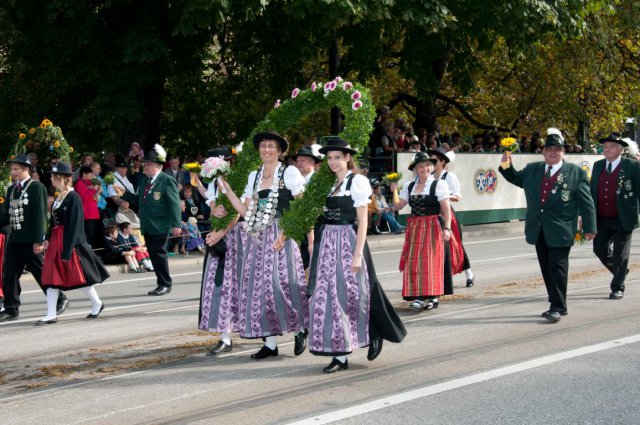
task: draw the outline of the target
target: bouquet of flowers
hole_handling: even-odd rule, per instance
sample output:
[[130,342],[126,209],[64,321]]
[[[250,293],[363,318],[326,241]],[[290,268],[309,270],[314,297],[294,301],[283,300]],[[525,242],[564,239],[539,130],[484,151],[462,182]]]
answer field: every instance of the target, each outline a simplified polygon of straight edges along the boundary
[[114,172],[109,172],[104,176],[103,181],[106,185],[113,185],[115,181],[115,177],[113,173]]
[[200,173],[202,169],[202,167],[199,163],[195,162],[191,162],[193,163],[185,163],[182,168],[186,171],[192,173]]
[[[505,156],[508,158],[511,154],[513,152],[519,148],[516,138],[509,137],[501,140],[500,142],[500,146]],[[510,164],[508,159],[500,163],[503,169],[509,168]]]
[[576,232],[575,239],[575,243],[581,245],[587,242],[587,240],[583,230],[581,229],[580,229]]
[[393,182],[397,182],[401,180],[402,178],[402,173],[393,172],[395,173],[386,174],[383,178],[383,181],[387,184],[389,184]]
[[225,161],[223,156],[217,157],[210,157],[206,159],[202,166],[200,173],[200,175],[206,183],[211,183],[216,177],[227,175],[230,171],[230,166],[229,162]]

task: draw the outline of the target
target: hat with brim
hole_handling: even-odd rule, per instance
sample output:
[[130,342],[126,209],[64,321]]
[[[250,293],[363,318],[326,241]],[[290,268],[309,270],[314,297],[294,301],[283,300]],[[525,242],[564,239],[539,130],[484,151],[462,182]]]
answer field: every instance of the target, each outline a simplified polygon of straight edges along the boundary
[[51,173],[56,175],[69,176],[73,176],[73,171],[70,165],[70,164],[67,163],[59,160],[60,161],[57,161],[56,165],[51,168]]
[[450,162],[450,158],[445,154],[447,154],[447,150],[442,147],[438,147],[438,148],[432,150],[428,150],[427,153],[429,155],[434,155],[438,157],[439,159],[444,161],[448,164]]
[[115,168],[127,168],[128,166],[124,160],[125,159],[121,159],[117,161],[116,160]]
[[22,155],[18,155],[13,158],[6,161],[7,164],[13,163],[29,168],[31,171],[33,168],[33,166],[26,155],[20,154]]
[[555,146],[565,147],[564,141],[559,135],[555,134],[549,134],[546,138],[544,143],[543,148]]
[[326,145],[320,148],[319,152],[326,155],[330,151],[340,151],[344,153],[348,153],[354,155],[358,153],[355,149],[351,148],[347,142],[347,141],[337,137],[333,137],[328,139],[327,140]]
[[300,156],[305,156],[309,157],[313,159],[315,163],[319,163],[323,160],[320,157],[316,156],[313,150],[310,146],[303,146],[296,154],[289,156],[294,160],[295,160]]
[[215,157],[223,157],[225,161],[226,160],[230,160],[236,156],[233,152],[232,148],[226,145],[222,146],[210,149],[207,152],[207,156],[208,158]]
[[602,143],[609,142],[618,143],[624,147],[628,147],[628,143],[619,136],[619,134],[615,133],[611,133],[610,135],[604,138],[600,139],[599,138],[599,143],[604,144]]
[[145,153],[142,162],[151,162],[156,163],[162,165],[166,162],[165,161],[160,159],[157,153],[153,150],[148,151],[150,152]]
[[418,152],[414,157],[413,161],[409,164],[408,169],[411,171],[419,164],[423,162],[429,162],[434,165],[435,165],[436,161],[437,160],[432,158],[426,153],[422,152]]
[[378,187],[380,187],[381,183],[380,180],[376,179],[372,179],[370,182],[371,187],[374,189]]
[[277,132],[273,130],[265,130],[254,135],[253,140],[254,145],[257,151],[261,142],[265,140],[273,140],[278,142],[280,149],[281,153],[285,153],[288,149],[289,143],[285,137],[281,135]]

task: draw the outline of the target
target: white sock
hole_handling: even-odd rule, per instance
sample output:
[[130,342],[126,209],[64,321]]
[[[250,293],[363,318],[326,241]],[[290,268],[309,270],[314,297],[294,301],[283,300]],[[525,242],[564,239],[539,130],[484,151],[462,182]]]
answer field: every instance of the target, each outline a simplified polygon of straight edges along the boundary
[[146,258],[142,260],[143,265],[148,269],[153,269],[152,263],[151,263],[149,258]]
[[88,287],[83,287],[82,289],[86,296],[91,300],[92,304],[91,314],[95,315],[99,313],[101,306],[102,308],[102,303],[93,285]]
[[466,277],[468,280],[472,280],[474,279],[474,275],[471,269],[468,269],[464,270]]
[[265,346],[270,349],[274,351],[277,346],[277,338],[274,336],[269,336],[265,338]]
[[337,360],[344,364],[347,360],[347,356],[345,355],[341,356],[339,356],[333,357]]
[[228,332],[223,332],[220,336],[220,340],[226,344],[229,345],[231,344],[231,340],[230,335]]
[[47,316],[43,320],[51,320],[57,317],[56,307],[57,309],[57,302],[59,294],[59,289],[55,288],[47,288],[46,294],[47,306]]

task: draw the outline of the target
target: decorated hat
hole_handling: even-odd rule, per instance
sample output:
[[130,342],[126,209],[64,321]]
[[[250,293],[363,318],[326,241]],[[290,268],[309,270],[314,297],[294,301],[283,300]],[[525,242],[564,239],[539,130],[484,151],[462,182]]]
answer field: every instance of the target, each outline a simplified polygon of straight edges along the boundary
[[326,145],[320,148],[319,151],[321,154],[325,154],[330,151],[339,151],[353,155],[357,154],[357,151],[349,146],[349,144],[344,140],[338,137],[332,137],[327,139]]
[[291,155],[291,158],[295,160],[300,156],[305,156],[309,157],[313,159],[315,163],[320,163],[322,160],[320,156],[314,152],[313,148],[310,146],[303,146],[295,155]]
[[27,155],[22,154],[16,156],[12,159],[7,160],[6,163],[8,164],[13,163],[21,165],[26,167],[30,169],[31,171],[33,168],[33,166],[29,160]]
[[559,146],[563,147],[565,146],[564,141],[562,137],[556,134],[548,134],[546,138],[543,147]]
[[445,148],[441,147],[437,147],[437,148],[432,150],[432,149],[428,150],[427,153],[429,155],[434,155],[438,157],[441,160],[445,161],[445,163],[449,163],[450,159],[447,155],[447,151]]
[[54,174],[66,176],[71,176],[74,174],[71,166],[69,163],[59,160],[58,160],[56,164],[51,169],[51,173]]
[[604,138],[599,139],[599,143],[612,142],[617,143],[623,146],[624,147],[628,147],[628,143],[624,140],[622,139],[618,133],[614,132],[613,131],[610,135]]
[[167,159],[167,154],[163,147],[159,144],[155,144],[153,149],[152,149],[144,155],[143,162],[154,162],[160,164],[164,164]]
[[285,137],[281,135],[277,132],[273,130],[265,130],[254,135],[253,140],[254,145],[257,151],[259,148],[260,143],[264,140],[274,140],[278,142],[280,147],[280,152],[285,153],[288,149],[289,143]]
[[[426,162],[431,162],[434,166],[436,162],[436,160],[430,157],[428,154],[429,153],[419,152],[415,154],[413,161],[409,164],[408,168],[411,172],[419,163]],[[436,152],[434,151],[429,151],[432,152]]]
[[226,160],[233,159],[236,155],[234,149],[227,145],[223,145],[215,148],[209,149],[207,152],[207,157],[222,157]]
[[371,182],[370,183],[371,187],[375,189],[381,185],[381,183],[379,179],[373,179],[369,181]]
[[128,165],[125,161],[124,158],[120,158],[116,160],[115,166],[116,168],[127,167],[128,167]]

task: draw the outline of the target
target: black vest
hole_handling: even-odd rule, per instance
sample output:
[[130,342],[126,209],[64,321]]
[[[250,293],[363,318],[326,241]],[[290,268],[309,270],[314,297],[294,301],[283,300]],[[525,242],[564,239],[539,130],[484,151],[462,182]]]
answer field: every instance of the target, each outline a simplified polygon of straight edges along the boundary
[[357,211],[354,205],[353,199],[349,193],[352,183],[353,178],[356,174],[352,174],[347,177],[347,182],[345,190],[345,195],[339,196],[329,196],[326,201],[323,216],[324,223],[338,225],[347,225],[354,224],[357,220]]
[[408,188],[409,198],[409,204],[411,208],[411,215],[416,216],[420,216],[439,215],[441,212],[441,207],[435,193],[438,180],[434,180],[430,187],[428,195],[411,195],[413,189],[415,185],[415,181],[410,183]]

